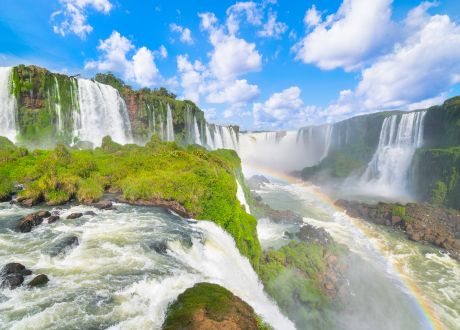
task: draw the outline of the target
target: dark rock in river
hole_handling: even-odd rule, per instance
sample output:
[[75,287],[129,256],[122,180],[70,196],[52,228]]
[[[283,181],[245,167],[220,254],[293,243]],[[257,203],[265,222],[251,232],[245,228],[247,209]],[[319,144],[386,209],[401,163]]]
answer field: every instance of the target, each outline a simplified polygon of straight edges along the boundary
[[105,200],[103,200],[96,203],[92,204],[92,206],[103,210],[107,209],[111,209],[113,207],[113,203],[111,201]]
[[0,287],[7,287],[13,289],[19,286],[23,283],[25,276],[32,274],[32,272],[23,265],[19,263],[9,263],[3,267],[0,273],[0,276],[2,279]]
[[43,221],[44,218],[47,218],[51,216],[50,212],[46,211],[39,211],[30,214],[20,219],[19,222],[16,227],[16,231],[17,231],[24,233],[32,231],[32,227],[40,225]]
[[49,278],[45,275],[43,274],[39,274],[41,275],[38,275],[27,284],[28,286],[35,287],[42,286],[48,283],[49,282]]
[[75,219],[79,218],[83,216],[83,213],[77,212],[78,213],[73,213],[67,216],[67,219]]
[[149,243],[149,247],[156,251],[157,253],[162,254],[166,254],[168,248],[167,241],[157,241],[159,242],[154,242],[150,244]]
[[52,249],[51,253],[49,254],[52,256],[56,256],[64,253],[71,249],[71,248],[79,245],[79,242],[78,237],[74,236],[68,236],[63,239],[56,244]]
[[92,216],[96,216],[97,214],[93,211],[87,211],[83,214],[85,215]]
[[56,215],[53,215],[48,218],[48,223],[50,224],[55,222],[60,219],[60,216]]
[[159,198],[148,200],[129,200],[125,199],[121,196],[116,199],[122,203],[126,203],[131,205],[144,206],[151,206],[162,207],[171,210],[175,212],[181,216],[187,218],[194,218],[195,214],[188,211],[183,205],[178,202],[174,200],[168,200]]

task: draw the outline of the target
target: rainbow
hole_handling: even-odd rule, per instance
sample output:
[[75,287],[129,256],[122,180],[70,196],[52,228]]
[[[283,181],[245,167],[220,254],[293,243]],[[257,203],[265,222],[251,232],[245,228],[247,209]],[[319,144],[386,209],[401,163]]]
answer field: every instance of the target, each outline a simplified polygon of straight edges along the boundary
[[[402,263],[387,259],[385,252],[386,248],[383,244],[376,240],[372,240],[374,247],[381,257],[385,259],[394,271],[394,274],[398,275],[398,279],[403,286],[410,292],[418,311],[425,322],[428,329],[441,330],[445,328],[436,313],[430,301],[423,293],[417,284],[405,270]],[[301,184],[302,182],[299,178],[276,170],[260,166],[256,166],[249,164],[243,164],[244,169],[250,169],[256,173],[263,174],[281,181],[288,184]],[[356,228],[367,237],[371,238],[377,235],[372,229],[360,220],[347,216],[346,218],[352,226]],[[334,201],[317,187],[312,187],[312,193],[319,199],[338,212],[345,212],[342,208],[336,206]]]

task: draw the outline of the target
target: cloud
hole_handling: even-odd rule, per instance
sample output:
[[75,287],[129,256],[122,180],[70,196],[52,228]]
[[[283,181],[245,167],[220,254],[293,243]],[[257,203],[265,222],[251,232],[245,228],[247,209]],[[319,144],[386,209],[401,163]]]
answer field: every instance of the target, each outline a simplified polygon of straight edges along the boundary
[[460,82],[460,27],[446,15],[438,15],[430,16],[426,11],[433,6],[429,3],[423,3],[409,12],[400,29],[400,34],[403,39],[396,43],[390,52],[378,58],[370,65],[362,71],[360,80],[355,90],[342,91],[338,100],[329,106],[321,115],[329,119],[337,120],[357,113],[363,113],[389,109],[417,109],[441,103],[446,97],[449,89]]
[[65,36],[70,33],[73,33],[82,39],[85,39],[88,34],[92,32],[93,27],[87,23],[87,12],[88,8],[91,8],[98,12],[107,14],[112,10],[113,6],[109,0],[59,0],[62,7],[62,9],[51,14],[51,20],[56,23],[53,27],[53,31],[58,34]]
[[[101,54],[98,60],[86,62],[85,69],[90,70],[108,71],[121,74],[124,80],[135,83],[143,87],[153,87],[161,77],[154,61],[154,53],[144,46],[137,50],[130,40],[123,36],[118,31],[113,31],[109,38],[100,41],[98,48]],[[130,53],[135,52],[131,59],[128,59]]]
[[197,60],[193,63],[189,61],[188,55],[179,55],[177,58],[177,66],[180,77],[180,84],[183,90],[183,98],[191,100],[196,103],[198,103],[200,99],[200,95],[205,92],[205,79],[207,75],[205,66],[201,62]]
[[185,28],[181,26],[174,23],[170,24],[170,29],[172,32],[176,32],[180,34],[180,39],[182,42],[190,45],[194,43],[191,33],[191,31],[189,28]]
[[299,127],[308,122],[311,114],[313,114],[316,108],[306,106],[300,97],[301,89],[295,85],[280,92],[274,94],[267,100],[263,103],[253,103],[253,111],[254,125],[258,128],[272,128],[270,129]]
[[208,103],[215,104],[231,104],[227,115],[236,113],[237,109],[242,109],[247,106],[247,102],[251,101],[259,95],[259,89],[257,85],[250,84],[246,79],[238,79],[244,74],[260,70],[262,65],[262,57],[256,49],[256,45],[234,35],[229,32],[226,25],[219,25],[217,18],[213,13],[199,13],[201,29],[209,33],[209,41],[213,47],[209,54],[209,61],[206,65],[199,61],[192,62],[187,55],[180,55],[177,59],[177,65],[180,78],[180,84],[183,90],[183,97],[198,103],[203,95]]
[[225,35],[217,38],[211,38],[214,48],[211,54],[210,68],[215,76],[220,79],[231,79],[237,76],[250,72],[259,71],[262,65],[262,57],[256,49],[256,45],[253,43],[248,43],[246,40],[229,35]]
[[315,5],[314,5],[309,9],[308,9],[304,18],[304,22],[307,27],[314,27],[318,26],[321,22],[322,20],[321,15],[317,10]]
[[157,51],[161,58],[166,59],[168,56],[168,52],[165,46],[163,45],[161,45],[159,50]]
[[217,104],[222,103],[245,103],[254,100],[260,93],[258,86],[249,84],[244,78],[243,80],[236,80],[230,84],[226,84],[222,87],[210,92],[206,99],[207,103],[213,103]]
[[227,9],[227,19],[226,24],[228,31],[230,35],[235,35],[239,31],[240,21],[243,20],[251,25],[258,26],[262,24],[263,13],[260,7],[256,3],[252,1],[246,2],[238,2]]
[[270,13],[269,16],[267,23],[264,24],[262,30],[258,31],[258,35],[262,37],[273,38],[277,39],[278,38],[287,31],[288,27],[285,23],[277,21],[277,14],[275,13]]
[[314,6],[307,11],[305,19],[307,26],[312,28],[293,49],[296,55],[296,59],[306,63],[314,64],[322,69],[331,70],[339,67],[349,71],[360,67],[365,61],[379,53],[392,39],[393,25],[391,19],[391,6],[392,0],[344,0],[336,13],[328,15],[324,22]]

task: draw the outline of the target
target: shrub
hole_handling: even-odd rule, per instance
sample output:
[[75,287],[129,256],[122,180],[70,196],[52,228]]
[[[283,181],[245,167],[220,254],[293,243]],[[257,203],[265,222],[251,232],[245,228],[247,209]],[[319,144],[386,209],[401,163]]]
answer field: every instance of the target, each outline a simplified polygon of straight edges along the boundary
[[1,178],[0,179],[0,201],[9,199],[13,192],[13,187],[14,189],[13,183],[9,178],[3,177]]
[[65,191],[59,190],[53,190],[45,193],[45,200],[47,204],[51,206],[64,204],[65,203],[69,201],[71,197],[69,193]]
[[394,205],[392,208],[392,216],[397,216],[401,218],[404,218],[406,214],[406,208],[404,206],[398,205]]
[[96,179],[91,178],[81,181],[77,193],[77,201],[84,203],[93,203],[98,201],[102,198],[104,191],[103,186]]

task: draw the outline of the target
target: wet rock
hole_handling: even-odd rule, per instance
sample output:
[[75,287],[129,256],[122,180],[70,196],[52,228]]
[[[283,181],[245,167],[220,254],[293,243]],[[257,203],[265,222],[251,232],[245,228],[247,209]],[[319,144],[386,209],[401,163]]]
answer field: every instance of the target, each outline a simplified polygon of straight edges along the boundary
[[458,232],[460,225],[460,214],[456,211],[450,210],[445,208],[424,203],[423,204],[409,203],[405,205],[388,203],[368,204],[357,202],[343,200],[339,200],[335,204],[345,209],[348,215],[382,225],[391,226],[397,230],[403,230],[407,235],[408,239],[417,242],[429,243],[448,251],[451,256],[455,258],[459,255],[460,249],[460,242]]
[[38,275],[27,284],[28,286],[33,287],[37,287],[42,286],[48,283],[49,282],[49,278],[45,275],[43,274],[39,274],[41,275]]
[[93,204],[91,205],[97,208],[103,210],[107,209],[111,209],[113,207],[113,203],[111,201],[105,200],[103,200]]
[[97,214],[93,211],[87,211],[83,214],[85,215],[92,216],[96,216]]
[[29,275],[33,273],[23,265],[19,263],[9,263],[2,268],[0,275],[2,279],[0,287],[7,287],[13,289],[21,285],[24,281],[24,277]]
[[166,254],[168,248],[167,241],[161,241],[157,242],[154,242],[149,245],[154,251],[160,254]]
[[53,247],[51,252],[50,255],[54,257],[55,256],[66,253],[69,250],[74,247],[79,245],[79,241],[77,236],[70,236],[66,237],[60,241]]
[[4,275],[1,286],[3,287],[7,287],[11,289],[14,289],[21,285],[24,281],[24,276],[20,274],[10,274],[5,276]]
[[53,215],[48,218],[48,223],[50,224],[55,222],[60,219],[60,216],[56,215]]
[[83,213],[77,212],[75,213],[73,213],[67,216],[67,219],[75,219],[79,218],[83,216]]
[[20,219],[15,229],[18,231],[23,233],[30,232],[34,226],[38,226],[42,223],[44,218],[48,218],[51,214],[47,211],[39,211],[30,214]]

